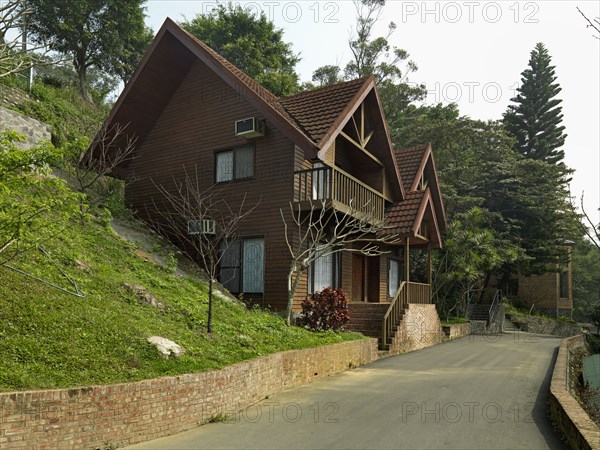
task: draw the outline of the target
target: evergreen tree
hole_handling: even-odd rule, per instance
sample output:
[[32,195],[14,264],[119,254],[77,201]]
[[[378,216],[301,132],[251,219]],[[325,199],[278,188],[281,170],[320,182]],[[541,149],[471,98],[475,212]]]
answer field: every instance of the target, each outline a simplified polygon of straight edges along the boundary
[[538,43],[532,51],[528,68],[522,72],[521,87],[517,89],[518,93],[512,100],[515,104],[510,105],[504,115],[504,123],[509,133],[516,138],[515,149],[521,152],[528,158],[542,160],[553,163],[561,162],[564,157],[564,152],[561,148],[564,144],[566,136],[563,131],[565,127],[561,125],[563,116],[559,104],[563,101],[555,97],[562,90],[556,80],[555,67],[551,65],[551,58],[543,43]]

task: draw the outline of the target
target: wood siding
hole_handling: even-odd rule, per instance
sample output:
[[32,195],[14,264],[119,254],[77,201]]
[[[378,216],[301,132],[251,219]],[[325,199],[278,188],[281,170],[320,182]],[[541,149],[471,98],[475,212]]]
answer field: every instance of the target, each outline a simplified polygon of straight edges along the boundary
[[[177,89],[145,140],[138,149],[137,157],[130,166],[136,181],[126,187],[126,203],[144,219],[150,222],[158,218],[150,211],[155,203],[162,204],[162,197],[155,186],[173,186],[173,180],[183,180],[186,172],[198,175],[201,186],[208,188],[214,184],[215,152],[246,144],[246,139],[234,136],[234,121],[250,117],[261,118],[255,107],[241,96],[201,62],[197,61]],[[253,179],[218,185],[220,192],[228,198],[228,202],[235,208],[246,194],[247,205],[259,204],[256,210],[242,223],[240,237],[265,237],[265,277],[264,296],[261,301],[262,306],[284,309],[287,301],[287,273],[289,266],[289,257],[285,246],[283,224],[278,210],[292,201],[294,153],[294,144],[271,124],[267,122],[265,137],[251,141],[255,146],[255,166]]]

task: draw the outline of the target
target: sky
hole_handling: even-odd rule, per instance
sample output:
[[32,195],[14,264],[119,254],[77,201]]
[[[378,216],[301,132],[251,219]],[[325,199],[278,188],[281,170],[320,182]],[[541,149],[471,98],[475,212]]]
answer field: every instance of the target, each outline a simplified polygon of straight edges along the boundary
[[[585,209],[594,218],[596,223],[600,222],[600,62],[600,43],[577,10],[577,5],[590,19],[600,16],[600,1],[410,1],[388,0],[376,29],[376,36],[387,34],[387,24],[392,21],[398,26],[389,39],[392,44],[407,51],[419,69],[410,75],[409,82],[425,83],[428,91],[427,104],[456,102],[462,114],[476,119],[499,120],[519,85],[521,72],[527,68],[530,53],[537,42],[545,43],[556,69],[557,80],[562,88],[563,123],[566,127],[565,161],[575,172],[571,185],[572,194],[579,198],[585,190]],[[310,81],[314,70],[326,64],[345,64],[350,58],[348,41],[357,14],[352,0],[332,1],[275,1],[233,1],[252,11],[262,11],[284,31],[284,38],[302,58],[297,68],[302,81]],[[156,33],[167,16],[179,22],[210,11],[217,5],[216,1],[186,0],[149,0],[147,4],[148,23]]]

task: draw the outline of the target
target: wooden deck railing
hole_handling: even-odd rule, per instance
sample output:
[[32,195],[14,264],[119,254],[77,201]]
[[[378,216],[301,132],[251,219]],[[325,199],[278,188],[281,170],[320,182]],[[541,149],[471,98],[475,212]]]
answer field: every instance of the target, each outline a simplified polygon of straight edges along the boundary
[[384,317],[382,325],[381,342],[382,348],[385,349],[388,343],[387,341],[392,335],[395,329],[399,324],[402,316],[402,312],[408,303],[419,304],[432,304],[431,289],[431,285],[427,284],[407,282],[402,282]]
[[384,214],[385,200],[382,194],[346,172],[338,168],[323,167],[311,169],[295,171],[295,201],[302,202],[320,200],[334,200],[359,213],[368,214],[377,220],[383,220]]
[[431,285],[427,284],[408,282],[408,303],[419,304],[428,304],[432,303],[432,298]]

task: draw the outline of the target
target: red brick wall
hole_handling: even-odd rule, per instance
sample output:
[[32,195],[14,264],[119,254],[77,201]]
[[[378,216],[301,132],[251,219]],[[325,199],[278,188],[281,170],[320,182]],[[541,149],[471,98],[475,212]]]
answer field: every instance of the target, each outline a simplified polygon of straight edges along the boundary
[[240,411],[274,393],[378,359],[376,339],[366,339],[315,348],[278,353],[229,366],[221,370],[155,379],[134,383],[43,391],[0,393],[0,449],[104,448],[105,443],[122,446],[170,435],[196,427],[220,413],[229,414]]

